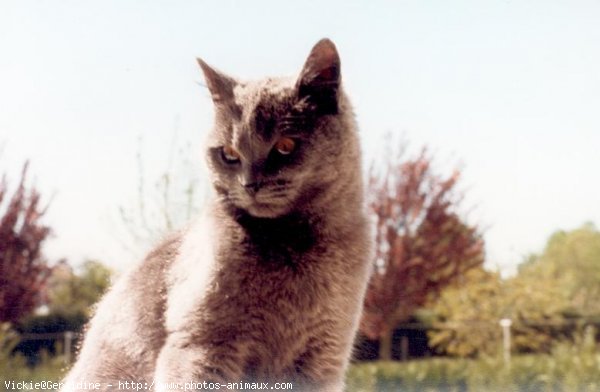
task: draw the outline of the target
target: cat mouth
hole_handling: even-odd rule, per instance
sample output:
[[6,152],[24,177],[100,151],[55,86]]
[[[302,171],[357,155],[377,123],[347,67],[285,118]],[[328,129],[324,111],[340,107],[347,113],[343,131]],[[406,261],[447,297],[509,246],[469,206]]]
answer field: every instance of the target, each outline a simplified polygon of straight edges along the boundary
[[247,204],[244,209],[251,215],[256,217],[265,218],[274,218],[283,215],[287,214],[289,211],[289,203],[285,202],[269,199],[269,201],[262,201],[258,198],[254,198],[251,202]]
[[276,184],[273,186],[267,186],[259,189],[255,192],[248,192],[244,189],[239,189],[234,192],[224,192],[223,195],[226,203],[246,211],[251,216],[263,218],[273,218],[285,215],[289,212],[294,200],[294,191],[287,184]]

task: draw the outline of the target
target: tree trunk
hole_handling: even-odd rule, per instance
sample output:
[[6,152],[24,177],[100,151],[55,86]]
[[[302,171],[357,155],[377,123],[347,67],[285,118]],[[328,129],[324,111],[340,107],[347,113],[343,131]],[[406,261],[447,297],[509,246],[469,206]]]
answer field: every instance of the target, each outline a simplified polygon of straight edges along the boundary
[[401,355],[400,357],[401,361],[407,361],[407,360],[409,356],[409,340],[407,336],[402,336],[401,338],[400,347]]
[[379,360],[392,360],[392,346],[393,328],[385,328],[382,332],[380,336],[379,347]]

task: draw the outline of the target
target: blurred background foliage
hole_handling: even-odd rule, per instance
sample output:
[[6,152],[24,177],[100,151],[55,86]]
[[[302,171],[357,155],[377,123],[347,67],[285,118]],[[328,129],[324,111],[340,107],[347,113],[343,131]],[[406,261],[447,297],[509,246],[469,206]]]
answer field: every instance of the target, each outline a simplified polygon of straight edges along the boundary
[[93,311],[93,306],[107,290],[111,282],[112,271],[100,262],[92,260],[88,260],[82,264],[76,273],[66,262],[62,262],[54,267],[47,284],[48,308],[48,313],[81,315],[86,319],[90,317]]
[[500,349],[501,331],[497,324],[500,319],[507,318],[512,320],[513,351],[517,353],[550,352],[555,344],[574,340],[577,333],[581,332],[586,325],[597,326],[600,321],[600,310],[598,306],[598,290],[600,286],[600,232],[590,222],[572,231],[559,231],[552,235],[541,254],[526,257],[515,276],[502,279],[499,274],[481,269],[476,269],[468,272],[461,283],[447,288],[436,302],[429,306],[437,317],[429,333],[430,343],[438,352],[459,356],[497,355]]

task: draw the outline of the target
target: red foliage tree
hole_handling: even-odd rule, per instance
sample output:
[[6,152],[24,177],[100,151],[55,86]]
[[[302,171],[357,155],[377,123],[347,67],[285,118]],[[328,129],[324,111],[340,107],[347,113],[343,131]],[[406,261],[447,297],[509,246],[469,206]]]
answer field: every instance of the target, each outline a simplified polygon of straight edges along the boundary
[[456,281],[466,270],[482,265],[484,258],[483,241],[476,228],[468,225],[459,218],[456,209],[461,199],[454,189],[460,174],[458,170],[444,180],[432,173],[431,158],[425,149],[414,159],[403,161],[404,147],[389,155],[381,170],[371,169],[369,177],[370,207],[376,217],[376,247],[374,271],[368,287],[361,324],[361,332],[371,339],[378,339],[380,343],[380,359],[391,359],[393,331],[399,323],[406,321],[414,314],[415,310],[423,305],[443,288]]
[[7,184],[4,176],[0,184],[0,322],[4,321],[15,322],[34,308],[41,293],[50,270],[41,253],[41,246],[51,230],[39,221],[45,211],[39,208],[40,196],[35,188],[26,189],[25,182],[28,164],[25,164],[22,171],[20,183],[5,207],[2,203],[8,192]]

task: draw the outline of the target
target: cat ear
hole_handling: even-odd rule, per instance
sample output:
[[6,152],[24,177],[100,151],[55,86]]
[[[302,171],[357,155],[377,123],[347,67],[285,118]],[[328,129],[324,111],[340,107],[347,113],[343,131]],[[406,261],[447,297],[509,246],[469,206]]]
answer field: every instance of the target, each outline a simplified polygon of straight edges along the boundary
[[336,114],[338,110],[338,91],[340,84],[340,59],[336,48],[333,42],[328,39],[322,39],[315,45],[306,61],[296,85],[299,98],[308,100],[316,109],[321,114]]
[[233,100],[233,90],[236,84],[235,80],[225,75],[211,67],[201,59],[197,57],[197,61],[201,68],[204,74],[206,84],[211,94],[212,99],[215,104],[231,103]]

